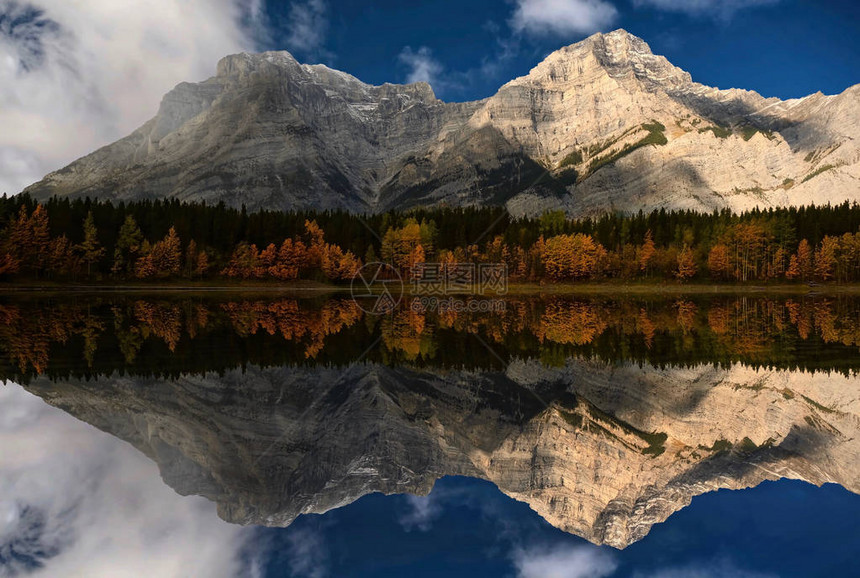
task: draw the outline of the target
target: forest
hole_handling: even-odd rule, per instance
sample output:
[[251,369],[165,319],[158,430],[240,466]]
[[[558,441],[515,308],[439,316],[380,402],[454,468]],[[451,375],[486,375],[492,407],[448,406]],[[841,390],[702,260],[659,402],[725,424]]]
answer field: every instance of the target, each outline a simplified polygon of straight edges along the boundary
[[632,215],[608,214],[593,218],[571,219],[561,212],[549,212],[537,218],[513,218],[502,208],[443,208],[361,215],[337,211],[315,212],[254,212],[217,205],[160,200],[113,204],[107,201],[54,199],[40,205],[25,195],[0,198],[0,282],[144,282],[148,280],[245,280],[276,283],[302,279],[331,282],[347,282],[364,263],[382,261],[396,266],[407,278],[421,264],[505,263],[511,282],[554,282],[620,280],[727,283],[798,282],[851,283],[860,281],[860,204],[848,204],[729,212],[657,211]]

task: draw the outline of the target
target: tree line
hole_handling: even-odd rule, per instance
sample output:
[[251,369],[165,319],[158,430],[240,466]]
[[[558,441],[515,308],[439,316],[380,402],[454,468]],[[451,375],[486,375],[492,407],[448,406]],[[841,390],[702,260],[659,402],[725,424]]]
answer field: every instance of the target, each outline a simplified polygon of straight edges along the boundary
[[285,281],[302,279],[348,281],[364,263],[382,261],[393,264],[407,276],[419,263],[505,263],[511,280],[538,282],[653,279],[658,280],[732,282],[809,281],[846,283],[860,281],[860,204],[753,210],[737,215],[727,210],[710,213],[662,210],[631,215],[607,214],[595,218],[571,219],[561,212],[549,212],[537,218],[514,219],[501,208],[444,208],[362,215],[338,211],[250,212],[225,206],[162,200],[112,204],[104,201],[52,199],[40,205],[25,195],[0,198],[0,280],[75,280],[230,279]]

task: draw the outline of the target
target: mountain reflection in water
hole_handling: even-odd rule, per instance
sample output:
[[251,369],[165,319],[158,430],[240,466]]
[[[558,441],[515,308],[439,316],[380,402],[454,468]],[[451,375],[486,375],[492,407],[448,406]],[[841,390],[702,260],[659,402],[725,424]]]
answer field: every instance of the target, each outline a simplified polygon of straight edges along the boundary
[[740,489],[783,478],[835,484],[860,493],[860,301],[849,298],[726,298],[635,301],[557,297],[508,298],[504,314],[420,314],[405,304],[391,316],[370,316],[349,298],[254,300],[104,297],[84,300],[6,300],[0,304],[0,372],[52,405],[130,443],[157,463],[165,482],[182,495],[201,495],[216,503],[220,517],[239,524],[287,526],[301,514],[329,512],[370,493],[426,495],[441,476],[467,476],[491,481],[504,493],[527,504],[553,526],[596,543],[623,548],[647,535],[651,527],[690,503],[694,496],[722,488]]

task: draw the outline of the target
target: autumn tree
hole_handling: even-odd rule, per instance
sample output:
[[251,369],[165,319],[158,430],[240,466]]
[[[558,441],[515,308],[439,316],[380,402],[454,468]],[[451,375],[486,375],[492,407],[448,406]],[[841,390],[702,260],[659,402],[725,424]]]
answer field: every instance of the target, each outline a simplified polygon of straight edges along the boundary
[[206,251],[202,249],[198,251],[197,256],[196,265],[194,270],[194,274],[199,277],[203,277],[208,273],[210,266],[209,257]]
[[641,272],[646,274],[650,273],[650,267],[653,259],[656,253],[656,246],[653,240],[652,232],[648,230],[645,235],[643,243],[638,252],[637,259],[639,266]]
[[855,280],[860,279],[860,232],[856,233],[844,233],[840,239],[838,263],[838,279],[842,281]]
[[727,246],[723,244],[717,244],[710,250],[708,258],[708,268],[712,277],[716,279],[725,279],[729,278],[731,265]]
[[[135,265],[135,274],[138,278],[163,277],[175,276],[181,272],[181,242],[174,227],[171,227],[167,235],[161,240],[156,243],[140,257]],[[146,242],[143,247],[146,248]]]
[[693,252],[686,244],[677,257],[677,266],[676,275],[679,280],[684,281],[688,280],[695,276],[697,269],[695,258]]
[[574,235],[560,235],[547,240],[544,255],[544,263],[548,277],[557,280],[575,279],[575,280],[593,277],[600,273],[600,265],[606,255],[605,249],[590,236],[581,234]]
[[800,278],[801,274],[799,262],[797,255],[791,255],[788,267],[785,274],[786,278],[790,280],[794,280]]
[[86,264],[88,278],[91,274],[92,265],[97,265],[105,251],[99,242],[97,237],[98,233],[96,228],[92,211],[89,210],[83,224],[83,240],[76,248],[81,256],[82,261]]
[[0,254],[0,277],[7,275],[13,275],[19,271],[19,261],[7,252]]
[[405,225],[400,228],[390,228],[383,237],[381,248],[382,260],[402,270],[408,270],[413,265],[412,258],[417,247],[422,244],[422,237],[421,226],[413,219],[408,219]]
[[809,243],[805,238],[799,243],[796,255],[798,273],[799,277],[805,281],[811,279],[814,272],[813,261],[813,252]]
[[28,266],[27,260],[31,242],[31,234],[29,226],[29,213],[26,206],[22,205],[19,210],[17,219],[13,220],[5,231],[4,240],[4,250],[20,265]]
[[728,270],[730,276],[737,281],[747,281],[762,278],[766,263],[766,250],[772,239],[772,235],[766,226],[759,222],[742,222],[730,226],[720,237],[720,244],[726,246],[729,265]]
[[38,276],[44,273],[50,254],[49,218],[44,206],[38,205],[34,208],[32,214],[28,214],[26,206],[21,205],[17,219],[11,223],[6,235],[4,246],[4,254],[9,255],[7,265],[20,269],[25,269]]
[[637,254],[637,247],[631,243],[625,243],[619,251],[613,252],[618,255],[617,264],[617,275],[625,279],[630,279],[634,278],[640,274],[641,270]]
[[306,235],[308,240],[307,245],[307,255],[308,267],[318,269],[321,267],[323,258],[325,253],[325,244],[324,233],[315,220],[306,220],[305,225]]
[[189,278],[200,277],[204,276],[208,270],[209,266],[209,258],[205,250],[199,249],[196,242],[193,238],[189,242],[186,248],[185,257],[183,267],[184,275]]
[[260,267],[259,262],[259,252],[255,244],[240,243],[233,252],[226,266],[220,273],[224,276],[243,279],[251,279],[255,277]]
[[30,222],[29,226],[31,234],[32,244],[32,265],[39,274],[43,272],[49,253],[50,242],[49,219],[47,211],[43,205],[36,205],[30,218]]
[[301,240],[285,239],[278,250],[277,258],[274,264],[269,267],[268,273],[273,277],[283,281],[297,279],[300,275],[302,271],[308,267],[309,261],[308,249]]
[[839,241],[836,237],[825,236],[820,244],[818,249],[815,253],[814,266],[815,277],[822,281],[829,281],[834,277],[835,269],[837,262],[837,253],[839,250]]
[[270,243],[264,250],[260,252],[259,257],[258,269],[254,273],[254,277],[259,278],[263,278],[269,275],[270,270],[276,263],[278,259],[278,248],[274,243]]
[[48,267],[51,274],[63,276],[69,275],[74,276],[78,271],[80,261],[77,252],[65,234],[51,240]]
[[353,278],[361,266],[359,260],[350,251],[344,252],[338,245],[327,245],[323,258],[322,265],[322,272],[331,280],[347,280]]
[[140,279],[146,279],[155,276],[156,272],[157,272],[150,254],[151,254],[152,246],[147,240],[143,240],[140,251],[141,255],[135,262],[133,266],[134,276]]
[[171,227],[165,237],[154,245],[150,255],[157,272],[158,276],[171,276],[179,274],[181,270],[181,242],[174,227]]

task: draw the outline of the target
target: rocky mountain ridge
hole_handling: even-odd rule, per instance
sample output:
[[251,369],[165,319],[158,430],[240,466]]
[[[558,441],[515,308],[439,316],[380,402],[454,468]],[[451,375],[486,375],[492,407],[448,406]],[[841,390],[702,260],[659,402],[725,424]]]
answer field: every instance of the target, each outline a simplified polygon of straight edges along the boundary
[[462,475],[490,480],[509,496],[526,503],[552,525],[597,543],[622,548],[646,536],[650,529],[707,491],[753,487],[764,481],[791,477],[815,484],[836,483],[860,493],[860,400],[857,378],[828,373],[757,370],[738,365],[724,370],[708,364],[690,368],[592,362],[569,359],[563,367],[549,368],[534,360],[515,361],[504,371],[432,371],[359,364],[349,367],[249,367],[223,374],[188,375],[174,380],[118,376],[53,382],[41,377],[25,387],[46,401],[130,443],[157,462],[165,481],[181,494],[200,494],[216,502],[220,516],[233,523],[286,526],[302,513],[325,513],[373,492],[428,494],[439,476]]
[[751,208],[860,200],[860,84],[837,96],[814,95],[785,102],[740,89],[720,90],[695,83],[689,74],[652,52],[643,40],[620,30],[596,35],[551,54],[527,75],[510,81],[488,100],[450,104],[437,99],[428,84],[370,86],[347,74],[319,65],[302,65],[286,52],[232,55],[219,61],[216,76],[199,84],[182,83],[164,97],[157,115],[132,134],[75,162],[25,190],[38,198],[91,196],[114,199],[173,198],[244,205],[250,209],[339,208],[355,211],[377,211],[418,206],[504,204],[515,214],[535,214],[554,207],[579,215],[615,210]]

